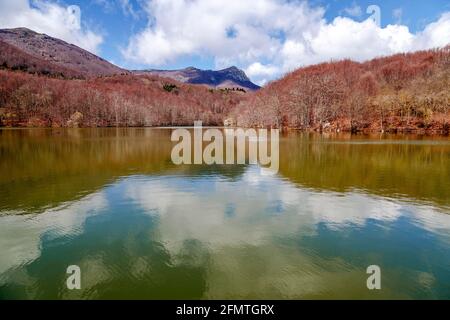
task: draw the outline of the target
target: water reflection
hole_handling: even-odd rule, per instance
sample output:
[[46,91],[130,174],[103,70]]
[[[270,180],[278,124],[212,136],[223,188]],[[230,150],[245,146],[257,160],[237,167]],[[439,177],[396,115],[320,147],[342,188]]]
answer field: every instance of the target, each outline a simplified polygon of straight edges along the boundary
[[[62,129],[0,130],[0,212],[34,213],[81,198],[100,189],[122,177],[138,174],[154,175],[167,174],[177,175],[181,173],[194,175],[219,174],[231,178],[239,178],[243,171],[243,167],[233,166],[175,166],[171,163],[170,154],[173,145],[170,141],[171,129],[113,128],[109,129]],[[283,134],[280,143],[280,175],[304,187],[341,192],[357,189],[374,194],[426,202],[448,208],[450,204],[450,138],[400,137],[396,136],[379,137],[339,135],[326,136],[295,133]]]
[[102,188],[106,185],[115,181],[121,177],[137,173],[156,174],[172,167],[170,156],[171,147],[169,130],[123,129],[60,129],[0,130],[0,173],[0,198],[0,211],[19,211],[35,213],[49,207],[55,207],[67,201],[78,199]]
[[[282,140],[280,153],[281,167],[279,176],[267,176],[256,166],[173,167],[170,163],[170,130],[78,130],[75,138],[65,131],[59,134],[52,131],[11,131],[0,136],[2,175],[0,179],[0,299],[23,298],[283,298],[450,298],[450,231],[448,170],[450,146],[446,140],[429,143],[403,140],[379,144],[362,137],[345,142],[342,138],[331,138],[285,135]],[[367,291],[365,269],[370,263],[382,267],[382,292]],[[68,291],[65,286],[67,265],[78,264],[82,271],[82,291]],[[428,179],[416,175],[425,169]]]
[[[219,175],[201,176],[135,176],[121,180],[98,193],[57,209],[33,216],[5,216],[1,225],[2,263],[0,293],[3,298],[280,298],[417,298],[448,297],[450,280],[448,247],[450,243],[450,219],[436,208],[391,200],[356,192],[342,194],[302,189],[283,179],[261,175],[259,168],[248,167],[239,180],[228,180]],[[370,264],[379,264],[383,270],[383,292],[374,294],[365,288],[365,268]],[[79,264],[83,273],[83,290],[74,293],[65,289],[65,268],[71,264]]]

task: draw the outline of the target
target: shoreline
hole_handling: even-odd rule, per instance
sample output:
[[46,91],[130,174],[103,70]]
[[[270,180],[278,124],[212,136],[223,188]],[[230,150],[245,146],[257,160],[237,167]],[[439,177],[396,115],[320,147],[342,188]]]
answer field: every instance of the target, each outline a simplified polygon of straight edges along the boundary
[[[442,130],[426,129],[391,129],[382,131],[378,130],[359,130],[355,131],[349,130],[328,130],[308,129],[284,127],[279,129],[281,133],[294,132],[298,132],[320,134],[348,134],[357,136],[360,135],[390,135],[421,136],[450,137],[450,133]],[[93,127],[89,126],[79,127],[66,127],[38,126],[0,126],[0,131],[5,130],[37,130],[41,129],[46,130],[62,130],[107,129],[177,129],[181,128],[192,129],[195,127],[187,125],[185,126],[101,126]],[[202,126],[202,129],[235,129],[239,128],[246,129],[263,129],[256,127],[224,126]],[[278,129],[276,128],[266,128],[269,129]]]

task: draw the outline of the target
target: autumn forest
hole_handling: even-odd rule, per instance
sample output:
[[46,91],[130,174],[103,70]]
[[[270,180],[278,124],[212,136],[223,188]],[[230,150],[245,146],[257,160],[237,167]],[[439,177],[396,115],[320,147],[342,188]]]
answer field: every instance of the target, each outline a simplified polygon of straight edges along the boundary
[[75,76],[62,70],[52,70],[45,72],[46,68],[32,67],[23,63],[24,59],[1,64],[0,77],[0,126],[13,127],[92,127],[115,126],[169,126],[192,125],[194,120],[201,120],[205,125],[222,126],[225,119],[232,119],[237,126],[255,127],[290,128],[321,131],[384,132],[423,132],[448,134],[450,130],[450,45],[446,48],[378,58],[362,63],[345,60],[319,64],[298,69],[256,91],[214,89],[204,86],[178,82],[174,80],[152,75],[138,75],[127,72],[115,75],[92,77]]

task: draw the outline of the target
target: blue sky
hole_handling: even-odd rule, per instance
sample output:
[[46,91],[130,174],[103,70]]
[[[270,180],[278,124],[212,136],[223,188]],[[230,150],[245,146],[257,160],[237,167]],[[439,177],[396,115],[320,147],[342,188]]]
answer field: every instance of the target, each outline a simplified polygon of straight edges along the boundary
[[[149,23],[147,15],[142,12],[141,1],[132,0],[128,1],[137,15],[134,16],[122,8],[120,0],[103,0],[71,0],[64,3],[78,5],[82,11],[83,18],[89,24],[96,27],[105,36],[105,41],[101,46],[101,56],[107,59],[131,68],[144,68],[149,66],[134,62],[128,63],[119,50],[127,46],[129,38],[135,33],[144,29]],[[325,18],[330,22],[337,16],[348,16],[360,22],[370,16],[364,12],[369,5],[376,4],[381,8],[381,26],[398,23],[400,19],[394,15],[395,10],[401,9],[402,14],[400,18],[401,23],[407,25],[412,32],[420,31],[429,23],[436,20],[444,11],[450,11],[450,1],[440,0],[415,1],[408,0],[386,1],[378,1],[368,0],[364,1],[344,0],[334,0],[330,1],[320,0],[314,0],[309,2],[313,6],[320,6],[326,9]],[[214,59],[210,57],[185,56],[172,62],[161,65],[157,65],[153,67],[174,68],[193,66],[205,69],[214,69]],[[346,9],[355,7],[359,6],[362,11],[362,16],[355,16],[347,13]]]
[[[317,0],[304,1],[296,0],[256,0],[250,1],[222,0],[2,0],[0,4],[0,27],[14,27],[25,26],[76,44],[95,53],[116,64],[130,69],[153,68],[175,69],[190,66],[206,69],[217,69],[235,65],[245,70],[255,82],[262,84],[300,66],[334,59],[349,58],[362,61],[377,56],[442,46],[450,42],[450,1],[440,0],[415,1]],[[366,10],[371,4],[379,7],[381,16],[380,25],[375,25]]]

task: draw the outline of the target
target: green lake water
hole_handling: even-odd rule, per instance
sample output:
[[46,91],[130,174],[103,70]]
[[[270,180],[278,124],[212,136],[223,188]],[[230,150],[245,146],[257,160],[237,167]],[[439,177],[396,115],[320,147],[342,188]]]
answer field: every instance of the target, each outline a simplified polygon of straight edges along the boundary
[[[449,137],[323,135],[292,132],[280,135],[280,168],[277,175],[269,175],[257,165],[206,165],[174,166],[171,161],[171,129],[8,129],[0,130],[0,299],[267,299],[450,299],[450,141]],[[382,290],[368,290],[366,268],[377,264],[381,270]],[[81,269],[81,290],[68,290],[66,268],[75,264]]]

